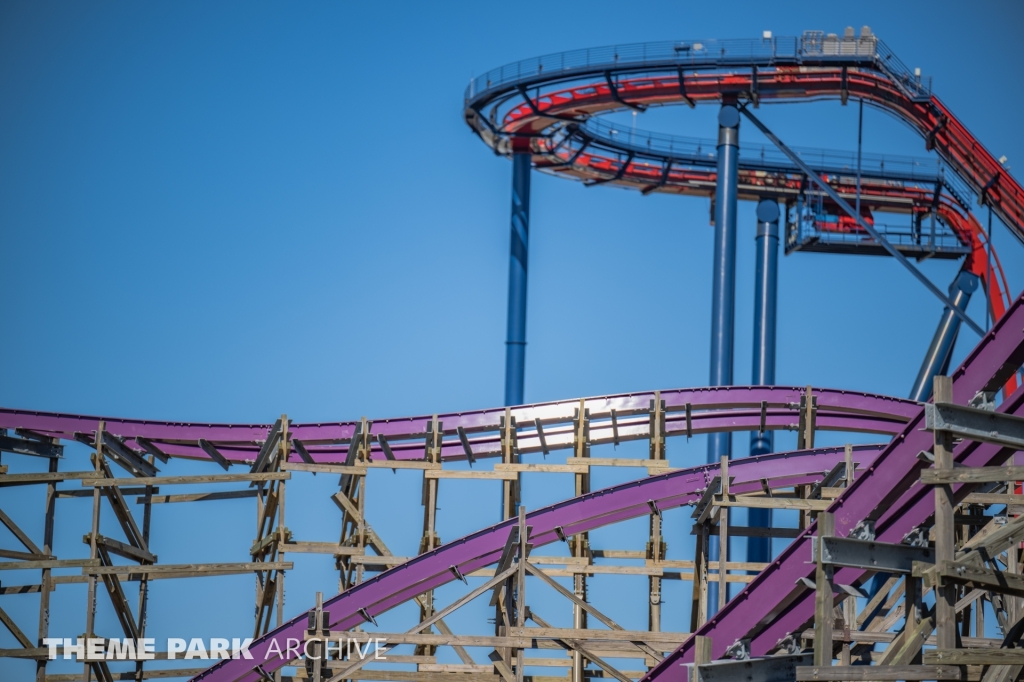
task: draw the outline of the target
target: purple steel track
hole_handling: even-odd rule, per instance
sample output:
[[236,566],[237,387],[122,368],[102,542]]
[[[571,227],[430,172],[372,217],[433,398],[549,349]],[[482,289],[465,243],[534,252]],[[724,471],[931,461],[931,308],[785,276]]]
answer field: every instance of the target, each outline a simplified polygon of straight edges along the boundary
[[[271,425],[263,424],[193,424],[64,414],[0,408],[0,428],[20,428],[64,439],[73,439],[76,433],[91,436],[102,419],[107,432],[126,439],[128,446],[141,450],[134,437],[148,438],[169,456],[211,460],[198,444],[199,438],[212,442],[226,459],[239,463],[254,460]],[[796,429],[802,388],[773,386],[725,387],[668,390],[659,394],[666,405],[666,435],[686,435],[686,406],[690,404],[692,434],[750,429],[760,423],[762,401],[766,403],[765,430]],[[913,401],[851,391],[815,389],[818,407],[816,429],[895,435],[920,409]],[[513,407],[510,414],[519,423],[518,452],[526,454],[542,451],[534,420],[540,419],[549,450],[572,447],[572,421],[579,399]],[[475,457],[500,457],[500,422],[506,408],[492,409],[437,415],[447,439],[442,446],[443,460],[466,459],[461,442],[455,437],[459,426],[467,432]],[[592,419],[610,419],[612,409],[616,411],[619,441],[648,438],[649,409],[655,393],[646,392],[589,398],[584,401]],[[358,422],[290,424],[291,437],[303,443],[316,463],[338,463],[344,460]],[[384,434],[398,460],[423,459],[424,441],[431,416],[374,420],[368,430],[372,440]],[[592,423],[591,444],[614,442],[611,423]],[[385,459],[379,444],[372,442],[372,459]],[[292,451],[289,461],[299,461],[298,455]]]

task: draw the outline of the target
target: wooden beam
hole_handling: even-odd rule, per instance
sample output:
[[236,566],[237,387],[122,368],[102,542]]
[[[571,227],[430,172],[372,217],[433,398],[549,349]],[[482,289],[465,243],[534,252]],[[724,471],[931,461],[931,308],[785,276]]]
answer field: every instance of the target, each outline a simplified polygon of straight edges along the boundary
[[818,543],[815,589],[814,644],[814,665],[820,667],[830,667],[833,659],[833,630],[834,622],[833,611],[834,607],[833,588],[833,566],[823,563],[823,538],[830,538],[834,536],[834,518],[831,513],[822,512],[818,519],[818,536],[813,540]]
[[352,465],[324,463],[317,463],[313,464],[293,462],[282,463],[281,471],[293,471],[317,473],[329,473],[345,475],[366,475],[368,469],[396,469],[419,470],[437,470],[443,467],[439,464],[417,460],[372,460]]
[[30,553],[38,555],[45,553],[36,546],[32,541],[9,516],[0,509],[0,523],[7,527]]
[[[144,563],[148,563],[152,564],[157,562],[158,558],[154,555],[147,551],[102,535],[96,535],[96,541],[97,545],[105,547],[110,552],[127,559]],[[91,534],[87,534],[83,536],[83,543],[90,545],[92,540]]]
[[292,562],[243,562],[237,563],[181,564],[168,564],[157,566],[104,566],[86,567],[82,569],[83,575],[135,574],[153,574],[179,572],[193,572],[198,573],[228,571],[240,571],[244,572],[255,571],[290,570],[294,567]]
[[933,650],[925,651],[923,655],[925,664],[958,666],[965,665],[1024,665],[1024,649],[945,649],[937,648]]
[[[353,559],[360,558],[364,558],[353,556],[363,551],[363,550],[357,547],[342,546],[332,542],[294,541],[279,544],[279,549],[281,552],[296,553],[327,554],[335,556],[352,556]],[[403,563],[407,559],[403,557],[401,560],[393,563]],[[372,563],[365,560],[363,563]],[[383,557],[375,557],[380,560]]]
[[30,648],[34,645],[8,614],[0,607],[0,622],[5,626],[24,648]]
[[927,584],[935,585],[960,584],[968,585],[973,589],[979,589],[1024,598],[1024,576],[1003,571],[986,568],[973,564],[945,561],[937,564],[934,568],[915,562],[915,574],[924,578]]
[[63,560],[55,559],[53,560],[27,561],[19,562],[8,562],[0,563],[0,571],[5,570],[23,570],[30,569],[63,568],[95,567],[100,565],[99,559],[75,559]]
[[506,472],[535,472],[558,473],[587,473],[588,469],[584,466],[536,463],[497,463],[493,466],[495,471]]
[[934,485],[966,483],[1009,482],[1024,480],[1024,466],[1000,466],[996,467],[958,467],[950,469],[925,469],[921,471],[921,483],[925,485]]
[[514,481],[518,480],[518,472],[514,471],[486,471],[452,470],[447,471],[434,469],[424,471],[424,476],[426,480],[444,479],[465,479]]
[[33,584],[31,585],[26,585],[4,586],[0,587],[0,595],[15,594],[21,594],[38,593],[42,592],[42,584]]
[[[118,489],[124,497],[135,496],[145,496],[152,495],[159,492],[159,488],[152,486],[145,486],[141,487],[122,487]],[[56,491],[56,497],[62,499],[91,497],[93,493],[91,488],[83,489],[64,489]]]
[[606,467],[644,468],[661,470],[663,469],[667,471],[671,469],[670,463],[666,460],[660,460],[624,458],[585,458],[569,457],[565,460],[567,465],[601,466]]
[[55,558],[55,556],[43,554],[36,554],[14,550],[0,549],[0,558],[16,559],[19,560],[27,561],[50,560]]
[[797,666],[796,671],[796,682],[850,682],[942,680],[961,680],[961,670],[953,665],[910,665],[894,666],[866,666]]
[[[57,482],[69,480],[94,479],[97,475],[95,471],[82,471],[77,472],[36,473],[26,474],[12,474],[0,475],[0,487],[7,486],[41,483]],[[125,480],[137,481],[134,478]]]
[[1010,504],[1024,504],[1024,495],[1012,494],[986,493],[970,493],[964,498],[963,502],[967,504],[982,504],[987,505]]
[[[121,478],[94,478],[86,478],[82,480],[82,485],[87,487],[92,486],[103,487],[133,485],[158,485],[224,483],[229,482],[259,482],[289,480],[292,475],[288,472],[268,472],[255,474],[219,474],[205,475]],[[0,479],[1,484],[4,479]]]
[[[170,495],[151,495],[137,498],[137,504],[149,504],[176,503],[196,501],[207,501],[255,497],[258,491],[254,489],[242,489],[244,490],[226,491],[218,491],[202,493]],[[126,492],[122,490],[123,495]]]
[[[439,634],[359,632],[353,631],[331,631],[328,637],[335,641],[339,638],[349,638],[363,645],[379,637],[389,644],[408,644],[442,646],[460,645],[464,646],[500,648],[534,648],[533,642],[557,639],[573,639],[590,642],[609,642],[629,643],[642,641],[675,647],[683,643],[692,633],[674,632],[660,632],[654,633],[646,631],[558,628],[510,627],[506,636],[453,635]],[[323,636],[306,634],[305,639],[323,639]]]
[[828,500],[774,497],[762,497],[743,495],[729,495],[722,497],[716,496],[713,505],[723,507],[733,507],[779,509],[793,509],[819,512],[827,510],[832,504],[832,500]]

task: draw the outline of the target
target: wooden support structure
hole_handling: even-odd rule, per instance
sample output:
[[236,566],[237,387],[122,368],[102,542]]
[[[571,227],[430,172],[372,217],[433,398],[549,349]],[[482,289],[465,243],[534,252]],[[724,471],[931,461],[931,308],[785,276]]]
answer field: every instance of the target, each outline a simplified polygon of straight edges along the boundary
[[[573,425],[574,429],[574,457],[583,460],[590,457],[590,415],[584,399],[581,399],[575,414]],[[576,600],[573,605],[573,628],[578,630],[587,628],[587,614],[580,604],[587,601],[587,578],[585,573],[580,572],[573,575],[574,593]],[[589,533],[577,533],[572,537],[571,550],[572,557],[583,563],[590,563]],[[584,670],[587,664],[587,660],[580,648],[574,648],[572,655],[572,667],[570,675],[571,682],[584,682]],[[590,492],[590,472],[575,474],[575,493],[577,497]]]
[[[652,463],[662,463],[667,461],[665,430],[665,404],[661,398],[660,391],[656,391],[650,405],[649,440],[649,458]],[[667,546],[663,539],[661,511],[652,500],[649,521],[649,538],[646,551],[648,565],[658,566],[665,560],[667,553]],[[661,631],[662,578],[660,575],[650,575],[649,583],[648,631]]]
[[815,586],[815,613],[814,666],[831,666],[833,658],[834,603],[833,566],[824,562],[824,539],[834,536],[834,520],[831,513],[823,512],[818,516],[818,544]]
[[[23,568],[41,572],[25,585],[2,584],[0,595],[39,594],[39,625],[0,607],[0,623],[20,646],[0,654],[30,660],[37,682],[65,680],[47,669],[45,637],[80,635],[49,619],[53,604],[70,583],[86,585],[86,631],[104,637],[145,636],[152,591],[171,579],[251,574],[256,584],[253,631],[258,636],[283,621],[285,577],[297,552],[334,565],[342,591],[441,544],[438,515],[441,479],[476,481],[499,494],[502,518],[515,520],[501,563],[487,567],[450,567],[455,578],[467,581],[462,595],[442,610],[435,607],[433,590],[416,596],[418,618],[406,633],[377,634],[371,617],[348,633],[331,632],[331,614],[318,593],[306,634],[316,648],[325,636],[386,637],[395,648],[389,663],[363,667],[345,656],[299,662],[293,679],[336,680],[376,679],[439,682],[535,682],[638,679],[690,635],[663,631],[662,597],[673,580],[688,582],[692,631],[707,622],[709,583],[717,583],[719,608],[727,604],[729,584],[750,582],[765,565],[735,560],[729,553],[730,536],[796,537],[799,528],[754,529],[736,525],[735,507],[797,510],[803,527],[817,522],[817,553],[801,588],[815,590],[815,621],[801,624],[779,657],[804,656],[790,679],[839,680],[949,679],[1011,682],[1024,668],[1014,646],[986,637],[985,610],[994,610],[1003,638],[1013,636],[1024,596],[1019,550],[1024,537],[1024,517],[1016,516],[1024,497],[1014,493],[1013,482],[1024,478],[1024,470],[1013,465],[972,468],[954,465],[952,432],[935,430],[934,466],[921,471],[921,483],[935,489],[936,520],[899,546],[834,537],[830,506],[856,478],[855,450],[848,445],[833,469],[801,480],[733,481],[726,458],[711,469],[691,522],[680,530],[654,500],[648,501],[646,537],[627,547],[592,547],[590,534],[568,526],[557,530],[568,551],[535,554],[523,504],[524,484],[540,474],[573,478],[564,496],[589,494],[593,466],[646,469],[649,476],[670,471],[667,438],[691,434],[699,416],[691,405],[666,406],[658,392],[625,411],[582,400],[561,416],[508,407],[491,422],[447,428],[437,416],[419,420],[414,438],[385,437],[391,431],[364,418],[331,443],[294,441],[290,420],[284,414],[257,444],[260,451],[247,472],[225,442],[209,441],[212,473],[164,476],[161,444],[107,432],[105,423],[79,438],[93,449],[91,468],[25,453],[42,467],[30,473],[0,471],[0,487],[34,485],[45,492],[43,533],[34,538],[20,522],[23,509],[0,509],[0,520],[14,540],[0,550],[0,573]],[[172,513],[186,503],[248,504],[255,497],[256,527],[248,555],[233,563],[161,563],[150,537],[154,511]],[[422,487],[422,535],[396,557],[367,517],[369,478],[374,495],[386,495],[391,477],[414,476]],[[341,514],[337,542],[293,536],[285,521],[286,484],[295,500],[297,482],[324,473],[340,476],[328,506]],[[605,614],[599,584],[605,581],[644,583],[647,630],[627,631]],[[58,499],[93,498],[82,550],[70,556],[54,556],[54,517]],[[475,598],[493,594],[494,629],[483,634],[455,634],[445,618]],[[143,662],[87,664],[72,679],[149,679],[166,674]],[[819,399],[809,387],[792,412],[801,447],[814,447]],[[591,449],[646,438],[647,456],[591,456]],[[691,673],[696,682],[700,666],[715,666],[710,640],[698,636]],[[666,538],[695,536],[693,559],[670,555]],[[111,632],[97,632],[96,600],[116,615]],[[857,603],[871,573],[890,572],[880,590]],[[843,586],[839,569],[847,566],[869,571],[863,582]],[[327,444],[342,451],[344,462],[314,456]],[[940,378],[936,383],[936,401],[947,405],[952,399]],[[720,561],[708,560],[710,537],[720,542]],[[543,455],[572,448],[564,464]],[[465,454],[465,462],[450,466],[451,452]],[[415,450],[415,459],[380,455]],[[171,495],[162,486],[191,486]]]

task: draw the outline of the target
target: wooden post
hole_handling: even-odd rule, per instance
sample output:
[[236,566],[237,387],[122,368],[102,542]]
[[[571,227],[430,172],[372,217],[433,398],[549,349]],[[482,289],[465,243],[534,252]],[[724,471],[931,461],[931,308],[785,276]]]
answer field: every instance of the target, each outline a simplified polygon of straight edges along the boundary
[[822,547],[821,538],[834,536],[834,516],[828,512],[820,512],[817,521],[818,537],[817,564],[816,571],[814,665],[819,667],[832,666],[833,630],[834,622],[833,567],[822,562]]
[[[810,520],[811,516],[808,510],[801,509],[798,513],[798,527],[801,531],[806,529],[810,524]],[[810,486],[808,485],[795,486],[795,491],[800,499],[807,499]]]
[[[581,398],[574,422],[574,455],[578,458],[589,458],[589,412],[585,406],[585,400]],[[573,651],[572,682],[584,682],[584,671],[587,661],[577,649]],[[572,555],[576,558],[586,557],[588,553],[588,534],[578,532],[573,539]],[[586,575],[582,573],[573,573],[574,595],[579,599],[585,601],[587,592]],[[575,476],[575,493],[577,497],[590,492],[590,478],[589,473],[582,474],[578,473]],[[573,628],[584,629],[587,625],[587,614],[579,605],[573,603]]]
[[[1003,597],[1008,617],[1009,623],[1014,623],[1021,618],[1021,602],[1020,598],[1013,595],[1004,594]],[[1015,544],[1007,549],[1007,553],[1006,572],[1010,574],[1020,574],[1020,564],[1019,545]]]
[[[922,587],[920,579],[915,578],[910,575],[906,575],[904,585],[904,612],[905,622],[904,631],[907,633],[913,632],[921,620],[921,609]],[[921,651],[918,645],[916,651],[913,657],[909,662],[911,664],[920,664]]]
[[[361,478],[355,501],[359,516],[356,528],[356,544],[363,556],[366,552],[366,488],[368,484],[368,471]],[[357,461],[365,464],[370,461],[370,441],[369,431],[372,427],[364,415],[361,419],[361,440],[358,452]],[[358,585],[363,581],[364,573],[364,564],[358,563],[355,570],[355,581]]]
[[[651,461],[664,461],[666,457],[664,425],[665,415],[663,402],[660,396],[660,391],[655,391],[655,398],[651,401],[649,435],[650,440],[649,451]],[[656,565],[665,558],[666,547],[662,538],[662,519],[660,513],[651,510],[649,526],[650,531],[647,558]],[[661,616],[661,577],[652,575],[649,579],[649,620],[648,629],[653,632],[660,632]]]
[[[137,624],[141,638],[145,637],[148,617],[148,592],[149,574],[142,574],[139,586],[139,599]],[[154,487],[147,484],[146,489],[145,503],[143,509],[142,538],[147,548],[150,546],[150,535],[152,512],[152,504],[151,500]],[[139,660],[136,664],[136,682],[142,682],[144,678],[144,661]],[[151,454],[145,458],[151,465],[155,465],[156,457]]]
[[[953,489],[951,485],[934,485],[935,503],[935,559],[938,566],[944,561],[953,561],[955,553]],[[955,586],[943,583],[936,590],[936,648],[941,649],[952,649],[956,647],[956,639]],[[953,440],[952,435],[947,432],[936,431],[934,435],[934,457],[936,470],[953,468],[952,450]],[[935,376],[933,394],[935,403],[952,402],[952,379],[944,376]]]
[[[423,502],[425,506],[424,511],[424,534],[420,544],[420,554],[428,553],[441,544],[436,529],[436,514],[439,483],[439,479],[427,479],[424,470],[424,479],[425,493]],[[429,462],[440,466],[441,460],[443,425],[438,419],[438,415],[433,415],[429,425],[425,458]],[[420,608],[420,622],[429,618],[434,614],[434,592],[430,590],[423,593],[419,602]],[[433,656],[438,648],[434,645],[418,645],[415,649],[415,655],[426,656]]]
[[[42,569],[37,647],[44,647],[43,641],[48,635],[50,600],[53,588],[52,583],[51,568]],[[46,487],[44,534],[42,550],[45,555],[53,555],[54,518],[56,494],[56,481],[49,481]],[[36,659],[36,682],[45,682],[47,658]],[[48,473],[57,473],[59,460],[55,458],[49,458]]]
[[975,628],[976,636],[981,637],[985,631],[985,609],[984,609],[986,598],[983,594],[978,599],[976,603],[975,614]]
[[[526,512],[525,507],[519,506],[519,558],[516,577],[516,625],[520,628],[524,627],[527,606],[526,597],[526,574],[527,540]],[[519,648],[514,651],[516,662],[516,682],[524,682],[524,648]]]
[[698,682],[698,676],[697,667],[712,662],[713,658],[712,647],[712,638],[698,635],[695,638],[693,673],[691,682]]
[[[311,669],[311,677],[314,682],[322,682],[323,660],[325,653],[325,648],[319,640],[313,644],[313,658]],[[316,594],[316,604],[313,621],[313,630],[317,636],[325,636],[329,630],[328,624],[324,622],[323,611],[323,593],[318,591]]]
[[708,522],[703,522],[697,530],[694,563],[694,575],[692,585],[692,605],[690,630],[695,631],[705,623],[707,619],[708,549],[710,533],[710,526]]
[[[276,559],[278,554],[283,561],[284,555],[283,547],[286,540],[285,502],[286,480],[281,480],[278,485],[279,499],[277,528],[278,538],[271,556]],[[274,469],[280,469],[280,465],[287,461],[290,452],[289,437],[289,422],[286,415],[281,415],[281,434],[280,449]],[[277,603],[276,626],[280,627],[283,623],[283,617],[285,597],[284,584],[286,573],[282,570],[278,570],[276,577]],[[280,678],[280,672],[276,677]]]
[[[357,472],[340,476],[339,490],[334,499],[342,515],[338,545],[343,546],[350,542],[350,538],[358,536],[363,520],[358,514],[359,510],[359,496],[366,478],[365,472]],[[362,565],[354,563],[351,556],[346,555],[336,557],[337,566],[339,570],[339,591],[344,591],[356,583],[361,574]]]
[[[720,611],[728,601],[727,565],[728,559],[728,520],[729,516],[728,507],[722,506],[719,510],[719,545],[718,578],[719,587],[718,592],[718,607]],[[727,500],[729,493],[729,456],[722,455],[720,464],[721,470],[721,487],[723,501]]]
[[[517,462],[516,451],[517,427],[510,407],[506,407],[504,417],[501,424],[502,454],[502,461],[506,464],[512,464]],[[517,474],[517,481],[503,480],[502,520],[510,519],[515,515],[520,493],[518,484],[522,474]]]
[[[845,666],[851,665],[851,650],[852,646],[847,633],[857,629],[856,622],[856,599],[849,597],[842,602],[843,607],[844,639],[842,646],[840,665]],[[845,487],[849,487],[853,484],[855,477],[855,464],[853,458],[853,444],[846,444],[844,448],[845,476]]]
[[[284,524],[285,491],[284,480],[270,480],[269,484],[257,483],[257,509],[256,542],[268,542],[252,559],[258,563],[276,563],[283,550],[283,545],[287,536]],[[283,590],[284,572],[271,567],[256,571],[256,598],[254,638],[261,636],[270,630],[272,616],[276,613],[277,624],[283,622],[283,608],[284,594]],[[267,460],[263,467],[269,473],[279,472],[290,451],[287,416],[283,415],[268,434],[268,440],[275,427],[280,429],[275,447],[266,453]]]
[[[93,503],[90,542],[90,559],[95,560],[99,557],[97,540],[99,534],[100,516],[100,487],[95,487],[93,491]],[[90,574],[88,578],[86,621],[86,638],[94,636],[96,608],[96,592],[97,578],[95,574]],[[105,421],[100,421],[96,432],[95,447],[93,462],[97,477],[104,477],[102,465],[103,453],[103,439],[105,431]],[[91,675],[91,668],[89,663],[84,663],[82,681],[89,682]]]
[[797,450],[814,449],[816,412],[817,408],[816,399],[812,392],[812,386],[808,385],[805,392],[800,399],[800,404],[798,426],[798,434]]

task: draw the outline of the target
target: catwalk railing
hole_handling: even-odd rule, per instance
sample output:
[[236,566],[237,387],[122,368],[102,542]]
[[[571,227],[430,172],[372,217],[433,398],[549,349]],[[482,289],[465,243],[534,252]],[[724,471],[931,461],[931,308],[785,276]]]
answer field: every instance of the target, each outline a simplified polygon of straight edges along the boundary
[[[935,150],[978,202],[990,206],[1018,239],[1024,240],[1024,190],[1003,166],[931,92],[930,81],[913,73],[874,35],[834,37],[810,31],[800,38],[775,38],[741,41],[684,41],[583,50],[524,61],[492,71],[472,81],[466,93],[464,115],[471,128],[499,154],[528,150],[566,124],[582,124],[593,116],[624,109],[642,110],[650,106],[730,101],[789,102],[827,98],[841,100],[858,99],[898,116],[921,134],[928,150]],[[657,172],[640,187],[649,191],[662,191]],[[960,202],[968,201],[969,195],[953,190]],[[602,174],[594,174],[590,179],[603,180]]]

